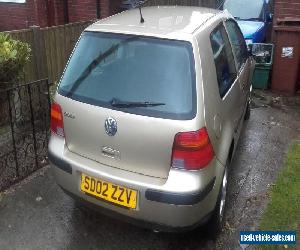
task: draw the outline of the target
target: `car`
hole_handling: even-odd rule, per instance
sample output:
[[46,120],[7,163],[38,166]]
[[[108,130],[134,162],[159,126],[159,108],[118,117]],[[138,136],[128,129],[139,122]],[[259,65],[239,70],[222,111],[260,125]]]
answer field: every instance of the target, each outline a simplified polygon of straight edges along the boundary
[[266,42],[269,33],[271,28],[273,16],[272,12],[272,2],[268,0],[225,0],[221,8],[226,9],[234,16],[238,23],[241,29],[247,44],[258,43],[262,43]]
[[[249,55],[245,41],[235,20],[228,12],[198,7],[171,6],[167,7],[153,6],[127,11],[97,22],[85,29],[80,38],[65,69],[51,107],[51,136],[48,149],[49,160],[57,183],[67,193],[79,202],[97,209],[105,214],[158,231],[179,231],[190,230],[200,225],[207,224],[212,235],[216,235],[222,227],[225,207],[227,183],[230,166],[244,122],[250,115],[251,78],[253,73],[254,61]],[[139,14],[143,14],[143,23]]]
[[140,6],[147,1],[145,0],[124,0],[123,2],[122,0],[121,6],[121,10],[127,10],[139,7]]

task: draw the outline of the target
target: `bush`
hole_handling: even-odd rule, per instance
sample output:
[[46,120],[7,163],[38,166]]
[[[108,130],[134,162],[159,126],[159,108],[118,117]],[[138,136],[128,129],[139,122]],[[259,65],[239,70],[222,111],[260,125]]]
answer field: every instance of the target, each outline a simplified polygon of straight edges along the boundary
[[5,83],[12,83],[13,81],[17,81],[21,74],[23,70],[25,65],[29,60],[31,54],[31,50],[29,44],[19,41],[12,39],[9,35],[4,33],[0,33],[0,87]]

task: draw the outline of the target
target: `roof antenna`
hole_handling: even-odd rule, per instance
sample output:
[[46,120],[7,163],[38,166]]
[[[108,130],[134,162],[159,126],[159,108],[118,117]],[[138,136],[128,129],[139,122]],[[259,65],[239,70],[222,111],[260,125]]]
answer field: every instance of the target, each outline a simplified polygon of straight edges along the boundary
[[143,17],[141,9],[141,5],[139,5],[140,19],[140,23],[144,23],[145,21]]

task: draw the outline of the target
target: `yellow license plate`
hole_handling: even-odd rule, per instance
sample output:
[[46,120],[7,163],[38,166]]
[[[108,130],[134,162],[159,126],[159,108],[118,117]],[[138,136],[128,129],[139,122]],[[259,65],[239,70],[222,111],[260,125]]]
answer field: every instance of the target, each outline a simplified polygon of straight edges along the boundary
[[137,202],[137,191],[132,189],[127,188],[111,183],[88,176],[82,173],[81,176],[81,186],[80,184],[81,191],[85,193],[112,203],[120,205],[129,208],[135,209]]

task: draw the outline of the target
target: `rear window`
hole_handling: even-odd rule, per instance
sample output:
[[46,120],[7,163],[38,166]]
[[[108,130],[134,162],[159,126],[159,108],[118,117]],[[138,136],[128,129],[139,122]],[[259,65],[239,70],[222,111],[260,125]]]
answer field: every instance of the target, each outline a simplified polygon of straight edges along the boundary
[[[131,35],[93,32],[84,32],[66,68],[61,80],[58,93],[78,101],[98,106],[119,110],[130,113],[148,116],[184,120],[194,118],[196,113],[196,106],[195,73],[192,47],[189,42],[163,39]],[[153,103],[159,105],[133,105],[129,107],[117,107],[113,105],[115,99],[125,103]]]

